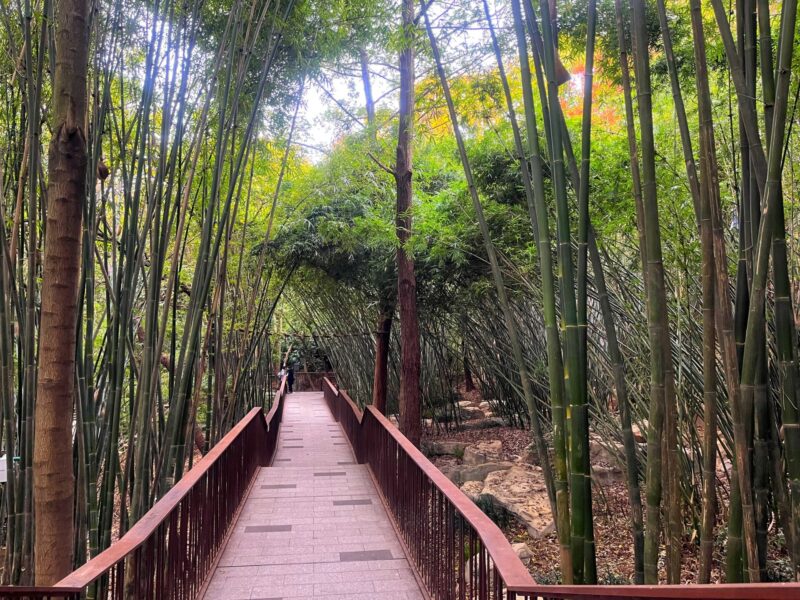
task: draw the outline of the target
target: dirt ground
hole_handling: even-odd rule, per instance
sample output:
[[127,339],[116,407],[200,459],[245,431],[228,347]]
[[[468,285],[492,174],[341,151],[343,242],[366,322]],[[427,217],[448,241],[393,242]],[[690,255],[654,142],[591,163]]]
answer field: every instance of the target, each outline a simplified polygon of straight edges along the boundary
[[[598,577],[602,584],[625,584],[633,582],[633,545],[630,522],[630,507],[625,479],[593,485],[593,501]],[[558,543],[555,534],[539,539],[532,539],[522,524],[513,520],[501,526],[511,543],[526,542],[534,555],[529,567],[535,579],[542,583],[560,583]],[[471,444],[480,441],[500,440],[502,444],[502,459],[510,461],[520,460],[531,440],[529,431],[507,427],[494,427],[486,429],[470,429],[446,432],[428,432],[425,437],[430,441],[459,441]],[[699,540],[694,537],[692,524],[687,522],[682,554],[682,583],[695,583],[699,558]],[[768,568],[771,581],[786,581],[789,575],[786,547],[777,543],[778,536],[771,534],[768,552]],[[723,581],[725,532],[724,525],[718,525],[711,581],[718,582]],[[439,456],[431,459],[439,466],[461,462],[456,456]],[[726,503],[722,499],[722,511]],[[723,489],[722,496],[728,497]]]

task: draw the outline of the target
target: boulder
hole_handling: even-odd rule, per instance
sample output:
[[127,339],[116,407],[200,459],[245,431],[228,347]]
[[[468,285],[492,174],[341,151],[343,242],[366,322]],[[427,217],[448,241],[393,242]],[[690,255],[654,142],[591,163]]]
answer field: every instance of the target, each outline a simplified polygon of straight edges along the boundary
[[462,400],[457,403],[460,409],[466,409],[473,408],[474,406],[473,402],[472,402],[468,400]]
[[512,548],[522,563],[527,566],[531,561],[533,557],[533,554],[528,546],[523,542],[512,544]]
[[487,401],[483,401],[478,404],[478,408],[485,412],[487,411],[491,411],[491,406],[489,402]]
[[506,462],[494,462],[477,465],[463,465],[441,466],[441,472],[456,484],[460,486],[469,481],[484,481],[488,475],[494,472],[506,470],[512,468],[512,463]]
[[466,407],[460,407],[460,413],[462,420],[466,420],[483,419],[485,414],[480,409],[470,405]]
[[448,455],[459,456],[463,456],[467,443],[455,441],[428,441],[422,443],[422,452],[428,456],[443,456]]
[[473,445],[466,446],[463,452],[463,460],[464,464],[473,465],[477,465],[493,461],[500,459],[502,451],[502,442],[499,440],[493,440],[491,441],[482,441],[478,442]]
[[593,466],[591,470],[593,480],[599,484],[606,484],[623,480],[623,471],[616,466],[611,466],[599,465],[597,466]]
[[501,506],[516,517],[525,525],[530,536],[535,539],[547,536],[555,530],[555,526],[550,509],[549,501],[542,473],[539,467],[517,464],[508,469],[492,471],[485,478],[482,495],[491,495],[497,504]]
[[622,455],[624,457],[624,449],[622,445],[611,442],[606,442],[595,436],[591,436],[589,441],[590,461],[593,466],[600,463],[612,466],[619,466]]
[[636,424],[632,424],[631,428],[634,438],[635,442],[639,444],[646,444],[647,439],[647,429],[648,425],[646,421],[642,423],[641,427]]
[[460,488],[462,492],[473,500],[479,496],[482,492],[484,487],[483,481],[466,481]]
[[467,421],[462,424],[462,429],[466,430],[485,429],[500,427],[504,427],[508,425],[502,418],[493,416],[489,418],[477,418],[471,421]]

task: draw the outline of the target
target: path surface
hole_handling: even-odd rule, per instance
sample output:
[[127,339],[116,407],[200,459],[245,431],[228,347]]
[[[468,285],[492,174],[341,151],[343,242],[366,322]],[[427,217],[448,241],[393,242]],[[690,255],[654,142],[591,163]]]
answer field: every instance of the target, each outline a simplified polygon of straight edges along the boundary
[[261,468],[205,593],[205,600],[231,600],[248,599],[273,600],[291,598],[423,600],[422,594],[366,466],[355,464],[352,452],[343,432],[330,413],[321,392],[293,393],[287,398],[273,467]]

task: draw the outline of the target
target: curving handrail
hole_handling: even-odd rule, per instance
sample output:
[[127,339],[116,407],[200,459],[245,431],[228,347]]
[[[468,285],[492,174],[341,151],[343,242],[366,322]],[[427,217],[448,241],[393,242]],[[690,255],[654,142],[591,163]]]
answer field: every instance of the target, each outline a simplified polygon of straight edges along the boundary
[[346,392],[338,389],[326,378],[324,393],[335,418],[342,424],[359,463],[366,463],[369,467],[416,569],[432,598],[448,599],[465,598],[501,598],[510,590],[534,585],[534,581],[511,547],[501,530],[454,484],[415,447],[388,419],[371,405],[361,411]]
[[755,583],[753,584],[696,584],[674,585],[593,585],[578,586],[556,585],[534,585],[512,590],[516,595],[509,598],[556,600],[560,599],[575,600],[797,600],[800,596],[800,583]]
[[359,463],[368,464],[416,568],[432,598],[442,599],[513,600],[555,599],[596,600],[796,600],[800,597],[800,583],[653,585],[613,585],[558,586],[537,584],[516,555],[501,531],[469,498],[438,469],[383,415],[371,405],[362,411],[347,393],[326,379],[324,391],[326,400],[334,416],[342,425]]
[[254,408],[237,424],[204,456],[141,518],[116,542],[53,586],[24,588],[15,586],[0,586],[0,598],[27,598],[31,600],[54,598],[77,599],[88,593],[98,598],[177,599],[195,598],[215,564],[259,467],[269,465],[275,453],[278,431],[282,418],[286,387],[285,377],[266,416],[261,408]]

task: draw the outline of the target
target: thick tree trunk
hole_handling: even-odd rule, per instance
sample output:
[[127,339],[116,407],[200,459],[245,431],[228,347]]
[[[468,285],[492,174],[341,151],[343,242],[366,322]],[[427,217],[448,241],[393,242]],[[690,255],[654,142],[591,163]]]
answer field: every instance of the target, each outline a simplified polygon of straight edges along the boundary
[[409,440],[418,446],[421,436],[421,420],[419,379],[420,375],[420,356],[419,327],[416,300],[416,282],[413,258],[406,252],[406,244],[412,231],[412,141],[414,100],[414,48],[413,44],[414,14],[414,0],[402,0],[402,24],[406,37],[399,61],[401,80],[398,139],[395,174],[397,194],[397,208],[396,227],[399,244],[397,251],[398,289],[401,341],[401,360],[399,400],[400,428]]
[[39,368],[35,414],[34,475],[35,537],[35,574],[37,585],[53,584],[71,571],[73,559],[73,470],[72,433],[78,286],[80,269],[82,215],[86,186],[87,151],[85,134],[88,33],[86,20],[88,5],[85,0],[64,0],[56,6],[55,65],[53,99],[53,136],[49,153],[49,175],[46,232],[42,287]]
[[373,386],[373,392],[372,403],[382,414],[386,414],[387,398],[388,370],[388,359],[390,344],[394,307],[383,307],[377,321],[377,328],[375,334],[375,341],[376,347]]

